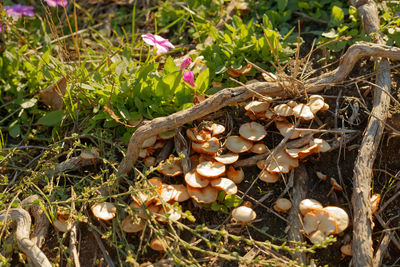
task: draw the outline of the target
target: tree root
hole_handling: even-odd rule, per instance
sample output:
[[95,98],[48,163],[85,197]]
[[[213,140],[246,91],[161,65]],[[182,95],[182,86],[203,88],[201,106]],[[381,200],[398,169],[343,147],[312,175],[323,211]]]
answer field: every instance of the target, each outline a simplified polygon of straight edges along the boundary
[[52,266],[46,256],[34,242],[30,240],[29,236],[30,232],[31,222],[31,217],[27,211],[21,208],[10,208],[12,209],[0,211],[0,222],[5,223],[10,220],[16,225],[16,229],[15,233],[19,249],[27,255],[28,261],[34,266],[41,267],[50,267]]
[[[156,118],[140,127],[132,134],[125,157],[120,164],[119,169],[119,173],[126,174],[131,170],[138,158],[140,147],[144,140],[165,131],[174,129],[194,120],[201,118],[226,106],[236,104],[245,101],[254,96],[260,95],[276,97],[288,97],[289,93],[285,88],[293,85],[285,80],[278,82],[258,82],[244,86],[233,88],[227,88],[220,91],[204,101],[188,109],[180,111],[165,117]],[[342,57],[340,66],[332,71],[315,78],[311,78],[304,83],[304,87],[301,91],[305,91],[309,93],[319,92],[326,87],[342,81],[346,78],[358,60],[363,57],[370,56],[376,56],[400,60],[400,49],[384,45],[360,42],[351,46]]]

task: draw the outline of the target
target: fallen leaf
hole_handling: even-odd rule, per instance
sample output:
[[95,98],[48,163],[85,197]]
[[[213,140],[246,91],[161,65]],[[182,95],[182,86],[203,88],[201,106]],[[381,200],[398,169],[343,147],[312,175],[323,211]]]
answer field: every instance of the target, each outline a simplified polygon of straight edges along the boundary
[[66,75],[61,78],[55,83],[49,86],[45,89],[40,92],[39,96],[42,102],[49,106],[54,110],[59,110],[64,108],[64,106],[63,97],[66,91],[67,85],[67,81],[69,77],[69,74]]

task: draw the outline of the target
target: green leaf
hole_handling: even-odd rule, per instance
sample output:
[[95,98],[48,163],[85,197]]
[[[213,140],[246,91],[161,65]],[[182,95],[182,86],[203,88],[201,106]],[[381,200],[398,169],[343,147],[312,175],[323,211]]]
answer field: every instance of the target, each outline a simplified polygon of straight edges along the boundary
[[48,113],[44,116],[38,120],[38,123],[42,125],[48,126],[52,126],[59,125],[64,117],[64,111],[62,110],[57,110]]
[[199,74],[195,82],[198,91],[199,91],[203,93],[208,89],[209,83],[209,75],[210,73],[208,68],[207,68]]
[[337,6],[333,6],[332,9],[332,11],[330,23],[333,26],[337,26],[341,24],[344,20],[344,12],[341,8]]
[[263,19],[263,26],[267,29],[268,29],[272,30],[273,28],[273,26],[269,18],[266,14],[264,14]]
[[279,12],[282,13],[284,13],[282,12],[286,9],[288,2],[288,0],[277,0],[278,8]]
[[8,130],[11,137],[15,138],[19,136],[20,132],[20,125],[18,120],[16,120],[9,125],[9,130]]
[[216,202],[214,202],[212,203],[210,209],[211,207],[211,210],[215,211],[219,211],[221,207],[221,205]]
[[31,99],[26,101],[21,104],[21,106],[23,109],[27,109],[32,107],[37,103],[37,99],[33,98]]
[[167,74],[177,71],[178,71],[178,67],[175,64],[171,56],[169,56],[166,61],[164,67],[164,73]]
[[227,195],[225,196],[224,205],[229,208],[230,208],[238,206],[244,201],[239,197],[235,195]]

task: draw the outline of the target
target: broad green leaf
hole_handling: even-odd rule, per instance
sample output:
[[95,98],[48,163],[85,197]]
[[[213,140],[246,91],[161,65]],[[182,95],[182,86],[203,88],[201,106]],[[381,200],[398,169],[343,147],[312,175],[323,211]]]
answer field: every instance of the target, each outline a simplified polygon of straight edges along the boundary
[[286,9],[288,2],[288,0],[277,0],[278,8],[279,12],[281,13]]
[[164,73],[167,74],[177,71],[178,71],[178,68],[174,62],[172,58],[172,57],[169,56],[166,61],[164,67]]
[[226,195],[224,202],[224,205],[229,208],[235,207],[240,205],[243,201],[241,198],[235,195]]
[[207,68],[199,74],[195,82],[195,83],[197,90],[203,93],[208,89],[209,83],[209,69]]
[[341,8],[337,6],[333,6],[332,9],[330,24],[333,26],[337,26],[341,24],[344,20],[344,13],[342,9]]
[[20,132],[20,125],[18,120],[16,120],[9,125],[9,130],[8,130],[11,137],[15,138],[19,136]]
[[62,110],[57,110],[48,113],[44,116],[38,120],[38,123],[42,125],[49,126],[54,126],[59,125],[64,117],[64,111]]

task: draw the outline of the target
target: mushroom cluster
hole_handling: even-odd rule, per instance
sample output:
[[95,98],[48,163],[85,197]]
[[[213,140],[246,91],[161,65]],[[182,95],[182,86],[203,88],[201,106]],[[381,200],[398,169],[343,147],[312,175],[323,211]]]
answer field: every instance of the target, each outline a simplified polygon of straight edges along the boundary
[[334,234],[338,234],[344,231],[348,227],[349,223],[349,219],[348,215],[344,209],[338,207],[332,206],[323,207],[321,203],[316,200],[312,199],[305,199],[300,202],[299,207],[300,212],[303,216],[304,232],[309,239],[313,244],[321,244],[329,235]]
[[165,145],[167,140],[171,139],[175,136],[176,132],[174,131],[169,131],[167,132],[163,132],[157,135],[147,138],[142,144],[139,153],[139,158],[143,158],[143,162],[145,166],[150,167],[155,166],[157,162],[155,157],[153,155],[156,151],[160,151]]

